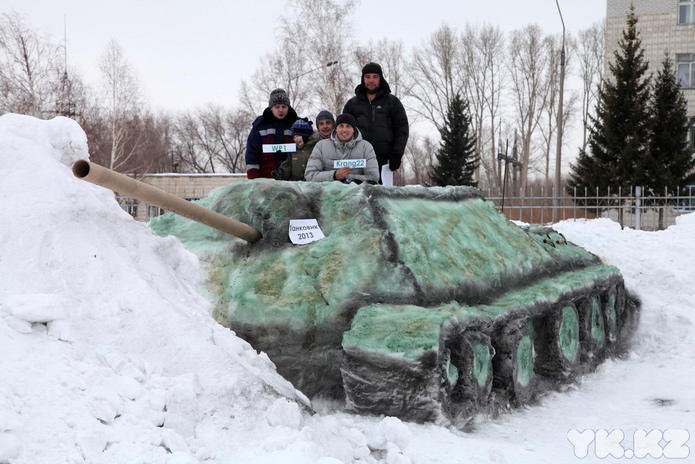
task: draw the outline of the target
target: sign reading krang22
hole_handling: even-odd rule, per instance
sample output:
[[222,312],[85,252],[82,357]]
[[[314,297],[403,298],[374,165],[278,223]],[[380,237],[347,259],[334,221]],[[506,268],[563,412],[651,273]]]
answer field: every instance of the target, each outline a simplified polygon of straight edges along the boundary
[[350,167],[351,168],[366,168],[366,159],[345,159],[343,160],[334,160],[334,168]]

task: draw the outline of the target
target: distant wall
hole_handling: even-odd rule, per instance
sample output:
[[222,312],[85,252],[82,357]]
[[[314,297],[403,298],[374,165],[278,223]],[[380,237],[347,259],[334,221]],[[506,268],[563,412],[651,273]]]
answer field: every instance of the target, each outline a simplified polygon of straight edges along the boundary
[[[213,189],[225,186],[231,183],[247,179],[246,173],[232,174],[189,174],[162,173],[158,174],[148,174],[138,180],[177,196],[190,200],[195,200],[207,197]],[[119,198],[123,208],[140,221],[146,221],[162,213],[160,209],[129,198]]]

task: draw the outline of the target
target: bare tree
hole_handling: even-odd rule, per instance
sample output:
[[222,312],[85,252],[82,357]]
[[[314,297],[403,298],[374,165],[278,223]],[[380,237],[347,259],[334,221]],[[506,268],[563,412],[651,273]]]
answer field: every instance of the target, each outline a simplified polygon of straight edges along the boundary
[[[547,36],[545,42],[548,51],[547,86],[546,106],[542,109],[542,120],[539,126],[541,137],[541,144],[544,156],[544,160],[541,173],[546,184],[550,185],[552,181],[551,176],[552,167],[551,154],[556,151],[557,135],[557,113],[559,102],[559,84],[560,70],[561,36]],[[574,91],[564,95],[563,108],[563,133],[567,133],[566,129],[575,116],[578,98]],[[567,35],[566,40],[568,44],[565,60],[566,73],[571,74],[575,55],[573,51],[577,49],[572,35]]]
[[174,155],[177,163],[183,172],[209,173],[213,172],[245,172],[244,157],[248,132],[247,121],[253,116],[243,111],[226,110],[220,106],[212,104],[194,111],[182,114],[177,118],[174,130],[174,135],[176,150]]
[[[544,40],[548,55],[547,66],[547,96],[544,108],[542,110],[543,116],[543,120],[539,127],[542,138],[542,148],[544,156],[544,170],[543,174],[546,184],[550,185],[551,180],[550,175],[550,156],[553,149],[553,144],[557,130],[557,113],[559,97],[559,88],[561,49],[560,42],[563,38],[555,36],[548,36]],[[563,109],[563,118],[566,113]]]
[[[476,137],[476,153],[481,161],[479,171],[476,177],[480,185],[484,183],[491,186],[499,182],[498,164],[496,160],[498,149],[496,136],[499,131],[500,105],[504,80],[504,62],[506,55],[504,36],[499,27],[491,26],[485,26],[481,28],[467,25],[462,36],[462,60],[466,74],[466,96],[470,105]],[[482,182],[480,170],[484,171],[486,182]]]
[[175,126],[175,143],[174,156],[182,172],[200,173],[215,172],[215,155],[214,151],[208,149],[209,145],[208,139],[196,114],[188,112],[178,116]]
[[278,48],[264,56],[260,69],[253,76],[253,86],[242,83],[244,109],[255,115],[262,110],[271,90],[280,87],[287,91],[292,105],[299,114],[315,114],[322,109],[328,109],[336,114],[340,112],[352,86],[349,74],[349,50],[353,48],[352,27],[349,19],[355,8],[355,0],[293,0],[288,11],[294,12],[294,16],[281,18],[281,25]]
[[392,93],[402,99],[406,99],[411,92],[412,86],[412,81],[410,73],[408,72],[409,64],[406,59],[406,55],[402,41],[393,41],[385,38],[375,42],[371,41],[365,46],[358,47],[353,54],[351,70],[351,82],[350,95],[355,86],[360,82],[361,76],[361,70],[364,65],[370,62],[375,62],[380,64]]
[[61,74],[58,69],[56,58],[59,48],[51,43],[48,37],[31,30],[20,15],[14,12],[0,14],[0,112],[12,112],[40,117],[53,116],[54,91],[60,79]]
[[137,138],[140,142],[137,152],[137,158],[134,164],[139,167],[137,172],[143,174],[147,173],[170,172],[176,172],[175,161],[172,150],[173,138],[173,127],[174,123],[171,117],[164,113],[157,115],[148,112],[141,115],[132,120],[132,130],[139,133]]
[[409,90],[408,95],[419,104],[414,109],[416,114],[433,124],[438,131],[443,126],[449,102],[457,93],[465,95],[466,75],[462,71],[461,54],[457,52],[461,47],[461,41],[455,30],[445,24],[431,35],[426,43],[413,51],[410,67],[412,86]]
[[513,100],[520,132],[522,170],[521,168],[520,188],[523,193],[527,185],[531,161],[532,141],[547,101],[548,79],[547,81],[548,56],[541,29],[538,25],[529,25],[522,29],[513,31],[509,48],[510,58],[509,64],[512,83]]
[[596,105],[596,101],[603,82],[604,70],[605,40],[605,21],[595,23],[587,29],[580,30],[574,47],[577,58],[580,76],[583,83],[583,90],[581,96],[581,108],[583,135],[582,139],[581,152],[585,152],[587,148],[590,117]]
[[253,116],[242,111],[224,110],[220,107],[214,106],[209,106],[207,112],[207,116],[204,120],[204,124],[207,130],[217,139],[219,148],[217,155],[220,163],[228,172],[237,173],[241,173],[246,171],[245,159],[245,151],[248,133],[247,121]]
[[129,122],[137,116],[142,104],[141,89],[139,80],[134,70],[125,57],[122,49],[116,40],[112,38],[102,55],[99,65],[103,80],[104,91],[104,108],[109,126],[111,145],[108,161],[108,168],[115,170],[123,169],[139,148],[138,133],[133,131]]
[[432,138],[415,135],[410,139],[404,155],[403,169],[399,170],[403,172],[403,184],[431,185],[430,174],[437,150],[437,144]]

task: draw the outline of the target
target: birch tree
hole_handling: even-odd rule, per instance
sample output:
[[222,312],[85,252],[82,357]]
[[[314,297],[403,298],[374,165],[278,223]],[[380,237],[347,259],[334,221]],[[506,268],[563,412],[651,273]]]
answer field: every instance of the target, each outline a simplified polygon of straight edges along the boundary
[[336,114],[340,112],[353,86],[349,73],[350,49],[355,49],[350,18],[355,8],[355,0],[294,0],[286,11],[295,13],[282,18],[277,48],[263,56],[260,69],[253,75],[252,84],[244,83],[242,87],[244,110],[257,115],[266,105],[268,96],[274,88],[284,88],[288,93],[292,107],[300,114],[315,114],[322,109],[327,109]]
[[375,62],[380,64],[384,73],[384,76],[389,85],[391,92],[402,100],[407,100],[412,90],[412,81],[409,69],[410,64],[407,60],[403,44],[401,41],[394,41],[387,39],[382,39],[378,41],[370,41],[367,45],[358,47],[353,54],[351,69],[351,79],[352,85],[349,92],[350,97],[354,94],[353,89],[360,83],[361,77],[361,70],[364,65],[370,62]]
[[[500,175],[496,158],[498,150],[495,134],[499,133],[500,104],[505,76],[504,69],[504,62],[506,55],[504,35],[498,26],[485,26],[481,28],[467,25],[462,36],[461,58],[466,75],[466,97],[469,102],[474,130],[476,137],[476,153],[483,169],[487,185],[492,186],[498,183]],[[476,177],[479,181],[482,177],[479,171]]]
[[585,29],[579,31],[577,40],[572,47],[576,56],[578,65],[578,71],[583,83],[581,98],[582,136],[581,152],[586,151],[587,147],[591,116],[596,114],[592,111],[596,106],[597,99],[602,87],[604,77],[605,33],[605,21],[600,21]]
[[111,144],[107,160],[108,168],[114,170],[121,170],[136,153],[139,147],[138,133],[128,122],[136,117],[142,104],[141,87],[137,76],[133,68],[126,59],[122,49],[116,40],[112,38],[108,44],[100,59],[99,66],[102,76],[104,91],[104,108],[108,122]]
[[512,97],[519,127],[521,147],[521,160],[522,164],[520,186],[522,193],[526,189],[531,161],[532,142],[534,134],[537,129],[544,108],[547,103],[547,93],[548,85],[546,71],[548,67],[548,56],[541,29],[538,25],[530,25],[512,33],[509,52],[510,56],[510,76],[512,83]]
[[410,67],[412,86],[409,90],[408,95],[419,104],[412,109],[416,114],[433,124],[438,131],[443,127],[449,103],[457,93],[465,94],[465,75],[461,59],[461,54],[457,51],[462,47],[460,38],[454,29],[445,24],[432,34],[424,44],[413,51]]
[[18,13],[2,13],[0,17],[0,113],[11,112],[40,117],[54,117],[55,91],[59,85],[61,75],[56,61],[60,48],[51,43],[48,37],[33,30]]

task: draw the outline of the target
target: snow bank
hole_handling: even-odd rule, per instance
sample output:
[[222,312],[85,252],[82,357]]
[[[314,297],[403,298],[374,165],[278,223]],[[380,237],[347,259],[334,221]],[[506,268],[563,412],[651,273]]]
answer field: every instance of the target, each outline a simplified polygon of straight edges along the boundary
[[397,419],[346,415],[330,404],[324,414],[307,414],[305,399],[277,374],[268,360],[210,318],[208,303],[197,293],[198,263],[175,239],[156,237],[120,209],[111,192],[74,178],[69,167],[75,160],[88,157],[85,133],[69,118],[41,121],[23,116],[0,116],[0,460],[0,464],[73,463],[338,464],[417,464],[603,462],[592,445],[589,456],[579,460],[567,438],[570,430],[620,430],[626,433],[625,447],[630,449],[634,430],[688,430],[693,438],[692,412],[695,401],[695,285],[695,213],[680,217],[676,225],[658,233],[623,229],[609,220],[558,223],[555,228],[575,243],[603,257],[621,270],[629,288],[643,299],[642,321],[634,349],[626,359],[606,362],[579,385],[544,398],[540,404],[497,418],[479,418],[469,434],[430,425],[405,424]]
[[[0,117],[0,199],[0,244],[0,340],[0,462],[26,463],[49,462],[190,462],[214,457],[209,440],[226,442],[229,449],[241,449],[256,436],[274,436],[273,429],[283,426],[297,431],[309,417],[308,400],[276,373],[271,361],[209,317],[209,304],[197,292],[198,262],[175,238],[155,238],[148,229],[120,209],[111,192],[74,178],[69,167],[75,160],[88,157],[85,134],[74,121],[61,117],[48,122],[11,114]],[[273,443],[275,449],[286,448],[288,443]]]

